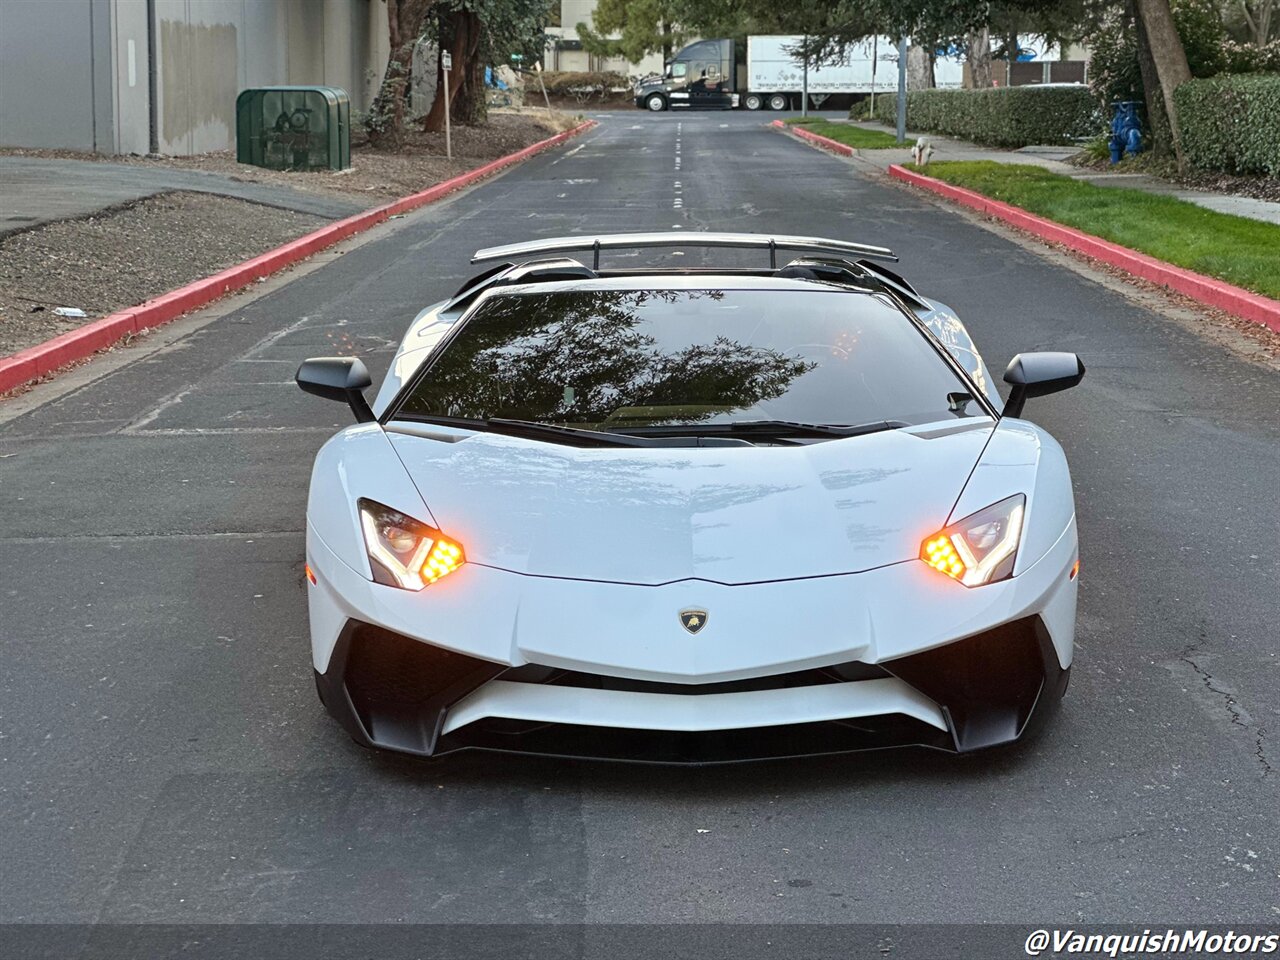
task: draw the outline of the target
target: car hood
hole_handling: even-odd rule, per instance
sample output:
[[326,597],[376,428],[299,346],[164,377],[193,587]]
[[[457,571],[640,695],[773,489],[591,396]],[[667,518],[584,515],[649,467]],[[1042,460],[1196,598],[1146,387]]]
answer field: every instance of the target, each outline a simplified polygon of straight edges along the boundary
[[453,442],[408,433],[393,424],[387,434],[438,526],[464,545],[468,561],[530,575],[637,584],[658,584],[687,579],[736,584],[851,573],[916,558],[922,540],[944,525],[990,435],[993,421],[978,419],[793,446],[678,448],[581,448],[490,434],[474,434]]

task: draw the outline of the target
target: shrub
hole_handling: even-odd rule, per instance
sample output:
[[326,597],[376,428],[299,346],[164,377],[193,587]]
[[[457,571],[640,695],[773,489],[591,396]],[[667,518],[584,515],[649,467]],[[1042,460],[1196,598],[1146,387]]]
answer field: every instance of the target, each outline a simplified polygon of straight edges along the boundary
[[1226,63],[1225,72],[1234,74],[1262,72],[1280,72],[1280,40],[1274,40],[1265,45],[1228,41],[1222,48]]
[[870,107],[870,98],[864,98],[853,103],[850,108],[848,115],[849,119],[857,121],[873,120],[877,118],[872,115]]
[[1088,68],[1088,83],[1101,103],[1109,112],[1111,102],[1143,100],[1143,85],[1138,56],[1135,24],[1125,9],[1113,8],[1104,17],[1098,29],[1090,39],[1091,50]]
[[[1030,85],[1026,86],[972,90],[922,90],[909,92],[907,102],[907,126],[912,129],[953,136],[983,144],[1005,147],[1019,147],[1035,144],[1063,144],[1098,135],[1104,124],[1095,99],[1087,87],[1076,85]],[[896,97],[888,96],[876,102],[876,118],[891,125],[896,121]]]
[[1236,173],[1259,173],[1280,177],[1280,75],[1255,74],[1192,80],[1179,86],[1175,94],[1184,149],[1189,162],[1200,169]]
[[[631,81],[623,74],[611,72],[586,72],[548,71],[543,73],[543,82],[549,95],[556,96],[572,97],[581,102],[593,99],[606,99],[613,93],[620,91],[630,91],[632,87]],[[533,83],[533,90],[537,89],[537,79],[525,80]]]
[[1224,71],[1228,65],[1224,50],[1228,37],[1221,18],[1220,4],[1213,0],[1174,0],[1172,7],[1175,23],[1186,53],[1192,76],[1197,78],[1213,76]]

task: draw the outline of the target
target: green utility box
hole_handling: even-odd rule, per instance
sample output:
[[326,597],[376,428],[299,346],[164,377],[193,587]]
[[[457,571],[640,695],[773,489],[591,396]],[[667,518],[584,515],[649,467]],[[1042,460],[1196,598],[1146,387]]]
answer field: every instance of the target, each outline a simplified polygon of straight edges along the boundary
[[237,162],[278,170],[341,170],[350,167],[350,98],[343,89],[325,86],[278,86],[244,90],[236,99]]

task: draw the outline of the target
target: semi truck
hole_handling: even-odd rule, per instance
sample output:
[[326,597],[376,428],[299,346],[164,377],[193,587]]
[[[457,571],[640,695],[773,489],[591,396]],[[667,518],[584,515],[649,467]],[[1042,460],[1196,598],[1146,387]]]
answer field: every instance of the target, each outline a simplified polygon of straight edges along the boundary
[[[731,39],[705,39],[686,46],[666,63],[664,75],[639,81],[634,92],[637,107],[656,112],[671,109],[762,109],[783,110],[798,108],[806,91],[814,105],[847,106],[854,97],[872,93],[889,93],[897,90],[897,43],[889,37],[871,37],[849,47],[842,62],[832,65],[806,65],[793,53],[804,40],[803,36],[755,35],[747,37],[746,66],[736,65],[734,43]],[[962,61],[952,57],[935,58],[935,81],[938,87],[960,87],[962,80]]]

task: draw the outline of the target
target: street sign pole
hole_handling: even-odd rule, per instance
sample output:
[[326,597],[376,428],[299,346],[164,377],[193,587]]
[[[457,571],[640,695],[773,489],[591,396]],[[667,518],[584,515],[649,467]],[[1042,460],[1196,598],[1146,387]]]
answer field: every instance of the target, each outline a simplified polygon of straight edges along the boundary
[[441,51],[441,62],[443,75],[444,91],[445,125],[446,153],[447,158],[451,159],[452,155],[451,150],[450,96],[449,91],[449,76],[452,66],[452,57],[450,51]]
[[871,84],[869,118],[875,120],[875,103],[876,81],[878,50],[878,35],[873,36],[873,43],[871,63],[871,74],[872,80]]
[[549,114],[550,114],[551,110],[549,99],[542,74],[541,62],[535,62],[535,70],[537,71],[540,85],[544,97],[544,101]]
[[803,73],[802,82],[802,117],[808,117],[808,85],[809,63],[809,55],[806,35],[804,39]]
[[897,144],[904,144],[906,139],[907,91],[907,66],[908,38],[904,35],[899,41],[898,63],[897,126]]

